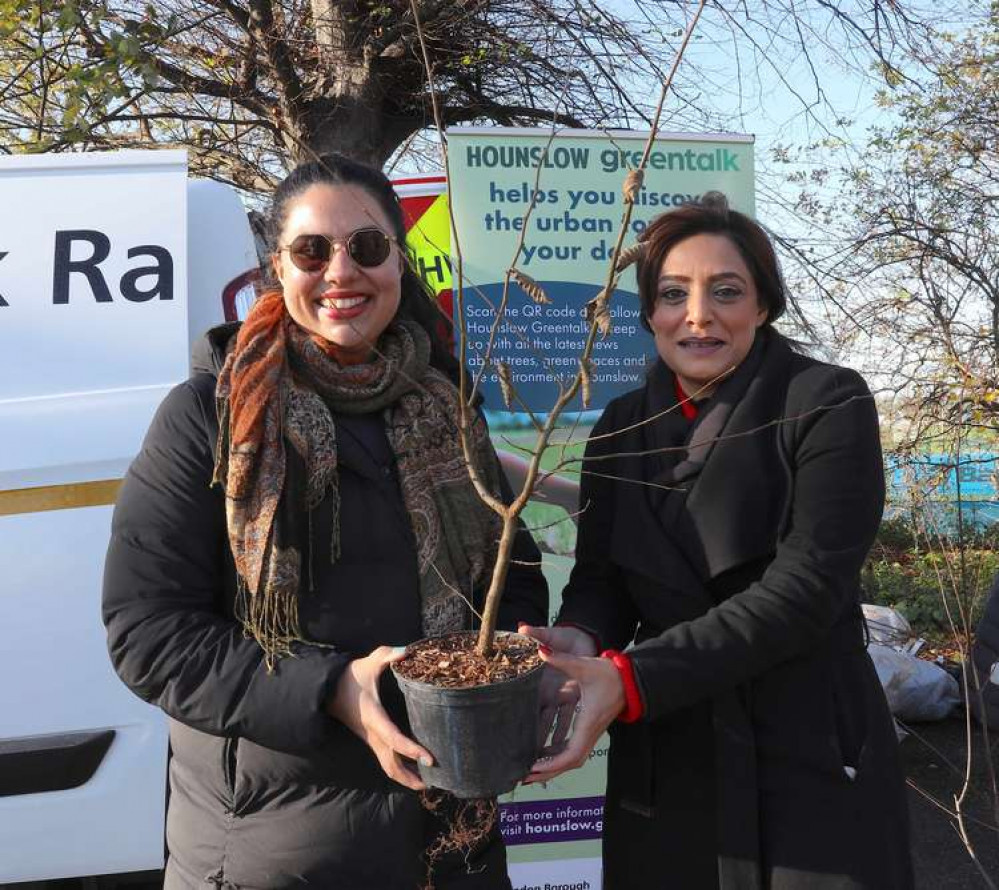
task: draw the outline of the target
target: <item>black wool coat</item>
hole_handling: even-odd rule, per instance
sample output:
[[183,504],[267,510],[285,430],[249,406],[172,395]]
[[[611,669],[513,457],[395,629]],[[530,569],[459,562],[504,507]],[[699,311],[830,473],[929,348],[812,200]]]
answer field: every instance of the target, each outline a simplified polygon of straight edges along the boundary
[[[367,745],[323,710],[347,663],[381,645],[404,645],[422,636],[415,542],[380,417],[337,417],[341,506],[341,557],[330,565],[331,506],[324,501],[311,517],[315,590],[302,593],[299,614],[304,637],[326,645],[300,644],[268,674],[260,647],[233,618],[235,575],[226,532],[223,496],[211,483],[218,430],[214,389],[230,327],[213,331],[192,379],[174,389],[163,402],[125,479],[115,509],[105,573],[103,611],[114,668],[131,690],[169,715],[171,748],[167,888],[216,887],[231,890],[272,890],[302,887],[414,890],[427,880],[422,854],[442,829],[442,819],[426,811],[416,794],[387,779]],[[538,568],[540,557],[528,533],[521,531],[502,604],[499,625],[515,630],[516,622],[545,623],[548,589]],[[502,844],[496,831],[467,861],[442,859],[434,883],[441,888],[509,888]],[[382,701],[403,732],[409,732],[401,696],[388,670],[382,679]]]
[[[859,603],[859,573],[878,526],[883,505],[884,483],[876,411],[869,390],[857,373],[797,355],[782,337],[763,332],[758,368],[726,406],[723,385],[688,427],[685,457],[700,461],[700,472],[664,488],[647,485],[657,477],[658,423],[676,423],[677,408],[672,373],[660,362],[643,387],[611,402],[593,431],[584,468],[576,561],[559,619],[593,631],[605,647],[623,649],[634,640],[631,657],[646,713],[636,724],[612,724],[604,834],[605,889],[721,890],[903,890],[912,886],[905,798],[892,720],[867,652]],[[665,411],[665,420],[642,424]]]

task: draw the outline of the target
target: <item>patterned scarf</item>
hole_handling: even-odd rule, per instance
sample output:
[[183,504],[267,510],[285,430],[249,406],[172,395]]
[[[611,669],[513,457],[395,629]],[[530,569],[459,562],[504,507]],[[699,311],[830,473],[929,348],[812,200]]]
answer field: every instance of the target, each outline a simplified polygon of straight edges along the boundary
[[[488,579],[501,527],[499,518],[476,494],[463,458],[459,437],[459,393],[447,377],[429,365],[430,341],[424,330],[412,321],[396,320],[380,337],[375,361],[342,367],[335,358],[333,345],[304,331],[287,314],[280,292],[268,292],[257,301],[230,347],[217,386],[220,429],[214,481],[224,486],[228,533],[238,575],[237,617],[264,650],[269,669],[276,658],[289,653],[293,641],[304,641],[298,619],[298,598],[304,586],[312,590],[310,514],[328,495],[333,504],[332,562],[339,558],[339,483],[335,413],[384,413],[386,434],[397,463],[402,495],[416,537],[423,632],[432,637],[466,627],[469,614],[465,600]],[[500,468],[482,420],[472,411],[472,442],[478,471],[487,488],[498,496]],[[303,583],[303,563],[308,563],[308,583]]]

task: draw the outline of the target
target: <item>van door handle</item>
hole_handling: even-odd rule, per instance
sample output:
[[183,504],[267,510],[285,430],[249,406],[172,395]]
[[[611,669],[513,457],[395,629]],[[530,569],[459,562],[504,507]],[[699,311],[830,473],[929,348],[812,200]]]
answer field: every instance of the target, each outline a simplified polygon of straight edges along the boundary
[[53,734],[0,739],[0,797],[65,790],[81,786],[90,780],[104,759],[116,734],[114,730],[106,730]]

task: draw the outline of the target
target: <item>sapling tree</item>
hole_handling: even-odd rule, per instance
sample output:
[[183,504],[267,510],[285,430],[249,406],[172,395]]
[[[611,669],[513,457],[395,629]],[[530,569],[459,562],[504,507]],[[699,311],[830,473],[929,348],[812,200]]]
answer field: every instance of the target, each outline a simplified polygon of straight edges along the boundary
[[[543,421],[535,420],[537,435],[521,489],[508,506],[488,490],[477,471],[470,431],[476,385],[470,385],[467,371],[468,339],[464,313],[465,295],[459,234],[452,248],[456,256],[456,306],[461,374],[459,385],[461,396],[460,438],[470,476],[481,498],[501,518],[502,530],[481,618],[476,653],[482,657],[491,656],[500,601],[508,570],[520,515],[535,492],[541,470],[541,460],[561,416],[577,396],[581,394],[584,407],[588,406],[592,368],[591,357],[596,339],[607,334],[610,328],[609,306],[621,273],[637,256],[636,251],[623,252],[623,247],[634,205],[658,129],[659,121],[675,75],[706,4],[706,0],[700,0],[686,27],[671,68],[661,86],[659,98],[641,160],[627,175],[623,184],[623,215],[609,265],[605,286],[586,308],[589,329],[578,359],[578,370],[567,383],[558,382],[558,394]],[[503,385],[504,397],[509,408],[516,397],[509,369],[493,355],[497,333],[507,318],[511,280],[515,280],[529,297],[540,304],[549,301],[542,287],[518,267],[533,206],[530,202],[520,225],[521,234],[504,280],[502,296],[496,308],[489,340],[481,357],[483,369],[493,363]],[[418,35],[425,52],[426,71],[433,96],[434,78],[415,0],[410,0]],[[442,139],[441,146],[445,170],[450,177],[446,140]],[[444,122],[435,101],[434,112],[439,131],[443,134]],[[543,166],[544,153],[535,171],[538,177]]]

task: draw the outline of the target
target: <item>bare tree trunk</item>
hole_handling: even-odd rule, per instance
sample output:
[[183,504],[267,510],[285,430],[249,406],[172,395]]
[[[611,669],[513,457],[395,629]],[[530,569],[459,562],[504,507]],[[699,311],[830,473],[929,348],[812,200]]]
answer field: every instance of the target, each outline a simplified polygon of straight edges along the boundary
[[337,151],[377,168],[383,167],[395,148],[426,123],[410,115],[400,115],[392,105],[392,96],[386,86],[385,60],[379,58],[370,37],[371,26],[371,9],[350,0],[311,0],[310,5],[318,55],[310,99],[303,117],[303,143],[294,154],[299,161],[319,154]]
[[396,147],[424,124],[414,118],[394,118],[386,124],[386,115],[378,98],[341,96],[312,102],[305,117],[304,135],[305,143],[295,154],[300,161],[310,159],[313,155],[336,151],[377,168],[382,168]]

